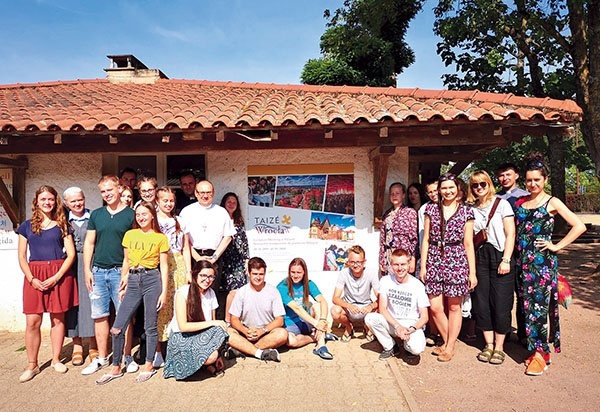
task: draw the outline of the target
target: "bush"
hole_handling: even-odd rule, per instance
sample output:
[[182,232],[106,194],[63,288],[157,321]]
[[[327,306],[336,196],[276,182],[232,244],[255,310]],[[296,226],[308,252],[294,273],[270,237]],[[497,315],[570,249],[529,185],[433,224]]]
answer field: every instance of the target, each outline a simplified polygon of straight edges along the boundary
[[574,212],[591,213],[600,213],[600,194],[585,194],[581,195],[566,195],[566,204],[568,208]]

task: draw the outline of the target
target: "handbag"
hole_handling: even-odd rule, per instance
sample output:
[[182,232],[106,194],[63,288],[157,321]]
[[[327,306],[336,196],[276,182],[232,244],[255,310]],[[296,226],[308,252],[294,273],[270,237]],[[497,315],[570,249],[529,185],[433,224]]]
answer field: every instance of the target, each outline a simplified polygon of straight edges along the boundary
[[567,310],[570,303],[571,303],[572,297],[572,291],[570,286],[567,280],[564,276],[559,273],[558,276],[558,303],[562,305]]
[[490,221],[494,214],[500,201],[500,198],[496,198],[488,216],[487,222],[485,227],[475,234],[473,238],[473,242],[475,250],[482,246],[483,244],[487,242],[488,237],[487,236],[487,229],[489,225]]

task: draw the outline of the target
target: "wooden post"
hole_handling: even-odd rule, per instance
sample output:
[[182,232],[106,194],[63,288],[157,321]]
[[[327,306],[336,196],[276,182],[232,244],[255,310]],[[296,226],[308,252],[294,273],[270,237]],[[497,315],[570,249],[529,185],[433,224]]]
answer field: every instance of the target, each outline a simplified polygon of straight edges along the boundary
[[389,157],[395,153],[396,146],[380,146],[372,150],[369,154],[369,158],[373,163],[373,194],[374,196],[373,203],[374,225],[378,228],[381,223],[381,218],[383,214],[383,208],[386,189],[386,185],[389,166]]

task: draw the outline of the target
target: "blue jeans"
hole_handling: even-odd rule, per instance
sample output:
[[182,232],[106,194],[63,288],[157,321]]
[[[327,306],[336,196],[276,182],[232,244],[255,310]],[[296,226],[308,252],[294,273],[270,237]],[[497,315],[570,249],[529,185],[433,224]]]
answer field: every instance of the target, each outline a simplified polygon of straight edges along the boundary
[[93,286],[92,290],[89,294],[91,306],[91,315],[92,319],[101,319],[110,316],[110,303],[112,299],[116,311],[118,311],[120,303],[118,294],[121,277],[121,266],[117,266],[109,268],[101,268],[93,265],[92,269],[93,277]]
[[146,337],[146,362],[152,362],[154,358],[154,353],[158,343],[157,318],[158,313],[157,309],[158,299],[162,291],[162,281],[159,269],[152,269],[150,270],[142,270],[141,273],[130,273],[128,277],[128,282],[126,292],[116,316],[112,329],[113,333],[113,365],[118,367],[121,363],[125,341],[125,331],[142,300],[144,303],[144,326]]

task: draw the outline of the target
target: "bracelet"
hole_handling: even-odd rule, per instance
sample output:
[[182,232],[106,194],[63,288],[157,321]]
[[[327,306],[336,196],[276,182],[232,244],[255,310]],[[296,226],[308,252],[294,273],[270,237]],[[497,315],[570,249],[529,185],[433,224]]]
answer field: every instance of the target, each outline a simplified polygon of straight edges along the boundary
[[510,264],[510,259],[508,258],[502,258],[501,261],[503,263]]
[[324,318],[319,318],[319,320],[323,320],[325,321],[328,319]]
[[31,280],[29,282],[30,285],[32,285],[33,280],[37,279],[36,278],[32,276]]

